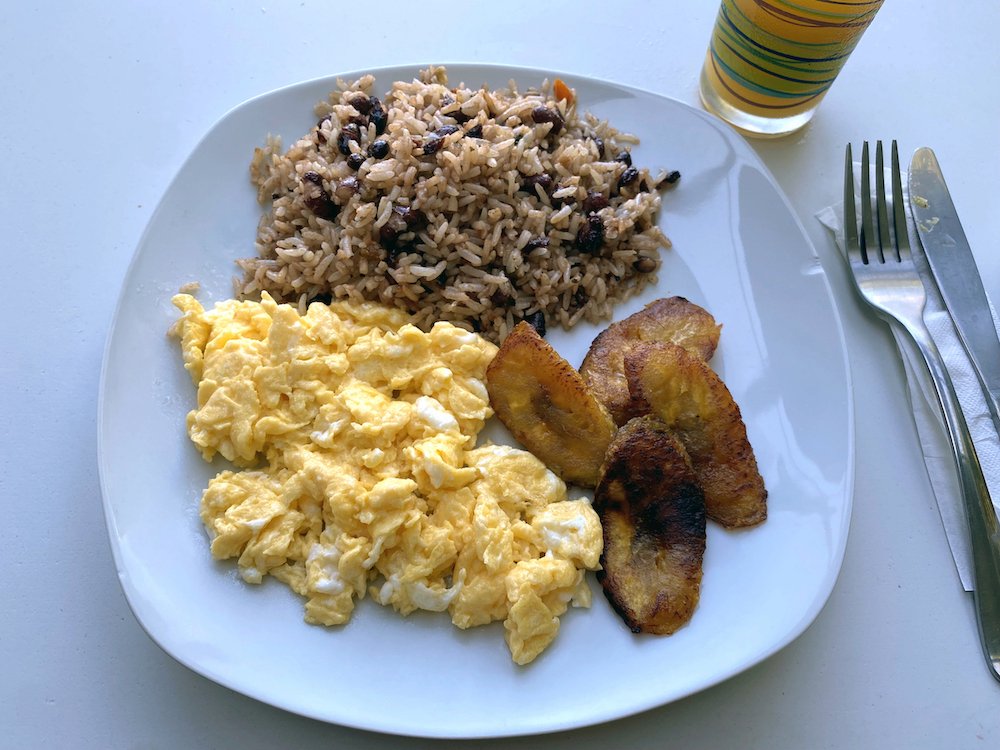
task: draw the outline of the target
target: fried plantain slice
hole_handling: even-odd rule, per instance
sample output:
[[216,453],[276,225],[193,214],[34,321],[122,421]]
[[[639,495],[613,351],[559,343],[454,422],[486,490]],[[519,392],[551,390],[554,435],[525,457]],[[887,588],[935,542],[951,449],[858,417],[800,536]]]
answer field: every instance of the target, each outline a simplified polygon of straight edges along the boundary
[[618,432],[609,449],[594,496],[594,506],[600,517],[604,533],[604,548],[597,576],[610,603],[632,631],[666,635],[674,632],[690,619],[699,601],[703,559],[706,543],[706,512],[703,494],[683,446],[662,421],[650,415],[629,420]]
[[567,362],[525,321],[517,325],[506,338],[487,370],[486,381],[492,407],[501,421],[521,444],[534,454],[565,481],[592,488],[596,483],[601,464],[616,427],[605,407],[592,394],[577,371]]
[[668,341],[679,345],[707,361],[712,357],[719,341],[721,327],[706,310],[682,297],[676,296],[654,301],[638,312],[608,327],[595,338],[580,367],[580,372],[595,395],[608,409],[616,423],[620,425],[636,414],[629,413],[630,399],[624,368],[625,353],[643,341]]
[[706,362],[673,343],[646,342],[627,352],[624,365],[635,412],[646,410],[662,420],[677,436],[685,446],[704,494],[708,517],[727,527],[749,527],[763,522],[767,514],[766,500],[767,494],[739,409],[727,387]]

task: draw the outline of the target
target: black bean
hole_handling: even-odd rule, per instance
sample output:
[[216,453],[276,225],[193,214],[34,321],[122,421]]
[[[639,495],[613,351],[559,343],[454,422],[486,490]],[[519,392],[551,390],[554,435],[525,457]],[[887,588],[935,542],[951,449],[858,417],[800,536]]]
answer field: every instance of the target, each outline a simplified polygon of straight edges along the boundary
[[481,123],[479,123],[474,126],[466,131],[466,136],[474,138],[481,139],[483,135],[483,127]]
[[650,273],[656,270],[657,264],[654,259],[646,257],[640,257],[634,264],[635,270],[641,273]]
[[351,149],[350,145],[352,141],[356,142],[360,141],[360,127],[356,124],[350,122],[343,126],[337,137],[337,144],[338,148],[342,154],[347,155],[351,154]]
[[593,136],[592,139],[596,146],[598,152],[599,158],[603,160],[605,156],[605,143],[603,139],[597,136]]
[[444,144],[444,139],[432,133],[431,135],[427,136],[423,142],[422,151],[424,155],[432,155],[438,152]]
[[337,145],[338,149],[341,153],[346,155],[351,153],[350,144],[351,140],[342,130],[337,137]]
[[459,131],[461,129],[457,126],[453,125],[446,125],[441,127],[434,131],[434,134],[441,138]]
[[390,215],[389,220],[380,227],[378,231],[378,238],[383,247],[394,247],[398,236],[405,231],[405,226],[401,220],[394,222],[394,217]]
[[[380,227],[378,234],[379,243],[386,249],[391,251],[396,249],[396,243],[399,236],[403,230],[395,226],[392,223],[388,222]],[[390,259],[394,261],[394,255],[390,252]]]
[[452,118],[459,124],[463,124],[467,122],[473,118],[473,115],[469,115],[464,112],[460,109],[455,111],[447,114]]
[[553,178],[548,173],[540,173],[542,174],[533,175],[526,177],[522,182],[521,189],[532,194],[536,194],[535,185],[540,186],[545,193],[551,196],[552,192],[554,191],[555,185]]
[[394,243],[386,246],[383,242],[383,246],[386,247],[386,259],[389,264],[395,266],[395,265],[401,255],[408,253],[411,248],[408,246],[401,246],[397,247]]
[[632,166],[632,159],[630,153],[627,151],[622,151],[615,157],[614,161],[622,162],[628,166]]
[[322,130],[323,125],[331,120],[331,115],[328,114],[317,122],[316,128],[318,129],[316,134],[317,140],[320,144],[324,144],[327,142],[327,138],[325,134]]
[[334,203],[323,186],[323,179],[315,171],[308,171],[303,176],[301,187],[304,203],[307,209],[319,218],[333,221],[337,216],[341,207]]
[[334,192],[334,196],[341,205],[349,201],[352,196],[357,193],[360,187],[358,179],[353,176],[349,176],[342,179],[338,182]]
[[395,206],[393,210],[402,217],[407,227],[414,227],[422,224],[427,220],[422,212],[411,208],[407,206]]
[[381,135],[386,131],[388,116],[380,100],[376,97],[371,97],[370,100],[371,107],[369,112],[370,122],[375,125],[377,135]]
[[365,161],[365,157],[359,153],[351,153],[347,158],[347,163],[350,168],[357,171]]
[[544,313],[540,310],[529,314],[523,319],[533,327],[540,336],[544,337],[546,334],[546,323]]
[[663,188],[668,185],[673,185],[677,183],[681,176],[680,172],[676,170],[673,170],[663,177],[656,185],[657,189]]
[[598,191],[589,191],[581,206],[585,214],[594,213],[610,205],[608,198]]
[[547,248],[550,243],[549,237],[537,237],[530,239],[526,246],[527,249]]
[[400,235],[416,227],[426,221],[423,214],[406,206],[395,206],[387,220],[379,229],[379,241],[382,246],[388,248],[395,246]]
[[389,152],[389,143],[383,139],[377,139],[370,144],[368,150],[369,155],[379,159],[385,157]]
[[629,166],[624,170],[617,183],[619,189],[631,184],[638,178],[638,171],[635,167]]
[[589,300],[589,293],[581,287],[578,287],[574,292],[572,298],[572,304],[577,309],[584,307]]
[[506,307],[514,300],[509,293],[503,290],[498,289],[491,295],[490,300],[491,304],[495,307]]
[[372,108],[372,101],[366,94],[359,94],[351,97],[347,102],[356,109],[360,114],[369,114]]
[[604,241],[604,228],[603,223],[599,215],[595,214],[591,214],[584,223],[582,223],[576,237],[576,247],[581,251],[590,254],[596,254],[601,248]]
[[549,131],[551,135],[557,135],[561,130],[564,124],[563,116],[557,110],[541,105],[534,107],[531,114],[532,119],[536,124],[551,123],[552,127]]
[[[391,251],[395,249],[398,236],[402,233],[400,229],[394,227],[390,222],[387,222],[378,229],[377,234],[379,244],[384,248]],[[390,261],[393,257],[390,252]]]
[[310,304],[316,302],[321,303],[325,305],[330,305],[333,301],[333,296],[329,293],[318,293],[309,299],[308,302]]

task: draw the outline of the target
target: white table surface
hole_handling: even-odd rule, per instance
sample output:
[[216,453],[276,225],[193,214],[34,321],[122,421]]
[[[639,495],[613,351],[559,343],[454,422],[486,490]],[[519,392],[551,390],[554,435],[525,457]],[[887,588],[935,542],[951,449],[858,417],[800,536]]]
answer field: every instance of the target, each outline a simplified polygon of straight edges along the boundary
[[[430,747],[439,744],[361,732],[304,719],[236,694],[187,670],[157,648],[136,622],[119,589],[101,507],[96,455],[97,390],[102,353],[120,283],[143,227],[180,163],[217,118],[248,97],[306,78],[369,67],[426,62],[493,62],[572,71],[652,90],[697,105],[696,81],[716,10],[715,3],[557,2],[462,3],[455,14],[434,3],[163,3],[111,0],[98,4],[42,2],[7,3],[0,26],[0,210],[7,319],[2,329],[0,463],[0,747],[149,748],[200,747]],[[729,681],[680,702],[612,723],[556,735],[469,745],[565,748],[652,747],[843,748],[875,747],[1000,748],[1000,686],[986,672],[977,638],[971,597],[961,591],[922,463],[902,381],[902,370],[888,331],[856,300],[837,252],[813,213],[839,199],[844,144],[896,137],[904,155],[926,144],[937,151],[991,296],[1000,301],[1000,211],[997,206],[1000,57],[994,45],[1000,5],[988,0],[889,0],[807,129],[782,141],[755,144],[811,235],[831,281],[846,329],[855,389],[857,461],[853,519],[842,573],[826,607],[806,633],[772,658]]]

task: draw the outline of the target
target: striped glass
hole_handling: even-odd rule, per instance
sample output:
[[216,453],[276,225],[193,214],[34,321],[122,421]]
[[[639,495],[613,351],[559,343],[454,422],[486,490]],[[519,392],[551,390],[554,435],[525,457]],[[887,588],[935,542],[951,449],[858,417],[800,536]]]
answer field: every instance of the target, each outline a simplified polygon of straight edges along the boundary
[[805,125],[882,4],[883,0],[722,0],[700,82],[700,92],[704,106],[749,135],[766,136],[783,136]]

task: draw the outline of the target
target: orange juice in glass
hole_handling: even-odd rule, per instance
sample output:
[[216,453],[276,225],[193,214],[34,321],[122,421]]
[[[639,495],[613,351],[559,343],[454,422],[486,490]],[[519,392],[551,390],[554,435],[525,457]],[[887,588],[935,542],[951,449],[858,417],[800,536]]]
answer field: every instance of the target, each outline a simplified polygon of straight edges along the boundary
[[750,136],[775,137],[793,132],[806,124],[882,4],[883,0],[722,0],[700,81],[700,96],[705,107]]

